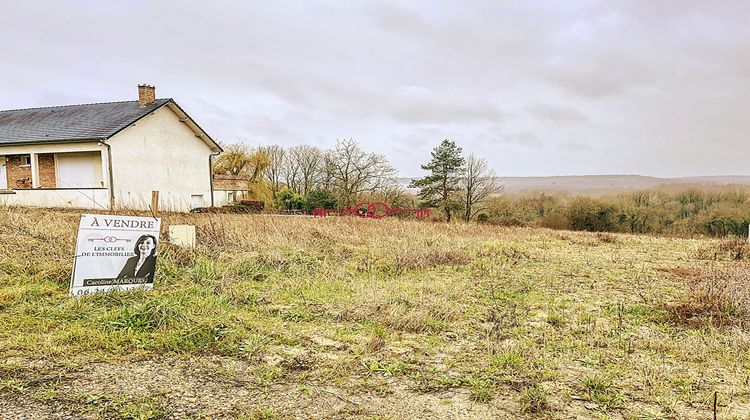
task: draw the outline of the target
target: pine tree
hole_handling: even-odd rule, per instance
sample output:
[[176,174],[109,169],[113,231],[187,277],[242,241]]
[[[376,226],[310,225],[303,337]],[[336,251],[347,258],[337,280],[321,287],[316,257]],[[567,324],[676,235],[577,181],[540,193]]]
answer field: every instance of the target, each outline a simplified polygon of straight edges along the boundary
[[418,196],[426,206],[442,209],[450,223],[452,211],[457,209],[459,204],[453,194],[460,189],[462,170],[466,160],[461,156],[462,150],[454,141],[446,139],[430,153],[432,157],[430,162],[420,167],[424,170],[430,171],[430,175],[420,179],[416,179],[411,182],[410,188],[420,188]]

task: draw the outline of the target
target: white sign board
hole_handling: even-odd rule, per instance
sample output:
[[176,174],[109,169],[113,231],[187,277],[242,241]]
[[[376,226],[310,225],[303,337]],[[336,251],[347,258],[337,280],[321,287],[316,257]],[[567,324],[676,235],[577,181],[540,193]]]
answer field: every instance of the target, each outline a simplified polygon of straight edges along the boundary
[[196,230],[194,225],[172,225],[168,227],[169,236],[169,240],[171,244],[193,248],[195,247],[196,237]]
[[74,265],[71,281],[70,294],[74,296],[85,295],[113,290],[125,290],[140,287],[150,290],[153,286],[153,280],[156,267],[156,259],[160,228],[160,219],[151,217],[138,217],[97,214],[83,214],[80,221]]

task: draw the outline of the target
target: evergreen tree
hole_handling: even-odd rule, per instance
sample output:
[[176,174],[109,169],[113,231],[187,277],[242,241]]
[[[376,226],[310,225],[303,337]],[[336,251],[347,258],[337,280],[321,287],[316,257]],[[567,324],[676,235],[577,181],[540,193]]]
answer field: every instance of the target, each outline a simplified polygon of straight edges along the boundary
[[306,204],[306,211],[309,213],[316,209],[336,209],[338,205],[338,202],[334,193],[328,190],[322,189],[316,189],[311,191],[305,196]]
[[416,179],[411,182],[410,188],[419,188],[418,196],[426,206],[442,209],[448,221],[450,221],[452,211],[457,209],[460,205],[454,196],[455,191],[459,191],[465,159],[461,156],[462,150],[454,141],[446,139],[430,153],[432,158],[430,162],[420,167],[424,170],[430,171],[430,175],[420,179]]
[[286,188],[277,193],[277,199],[279,206],[282,210],[302,210],[306,208],[306,202],[305,197],[287,188]]

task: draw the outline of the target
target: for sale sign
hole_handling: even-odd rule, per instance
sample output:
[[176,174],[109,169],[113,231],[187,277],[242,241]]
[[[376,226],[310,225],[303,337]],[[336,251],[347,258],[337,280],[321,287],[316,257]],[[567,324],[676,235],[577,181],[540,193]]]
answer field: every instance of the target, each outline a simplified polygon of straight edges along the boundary
[[74,296],[84,295],[113,290],[125,290],[140,287],[150,290],[153,286],[160,227],[160,219],[151,217],[139,217],[93,214],[83,214],[80,221],[73,272],[71,280],[70,293]]

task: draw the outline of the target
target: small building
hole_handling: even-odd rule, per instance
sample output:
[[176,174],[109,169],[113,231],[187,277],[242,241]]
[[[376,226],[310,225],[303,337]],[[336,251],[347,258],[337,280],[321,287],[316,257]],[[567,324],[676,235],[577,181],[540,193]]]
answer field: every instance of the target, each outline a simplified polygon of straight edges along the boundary
[[154,86],[138,85],[138,101],[86,104],[0,111],[0,205],[102,209],[126,209],[147,210],[151,207],[152,191],[159,191],[159,210],[188,211],[193,208],[213,205],[211,159],[223,150],[172,98],[156,99]]
[[214,205],[218,206],[233,205],[244,199],[248,199],[252,191],[251,186],[251,180],[248,176],[227,174],[213,174]]

